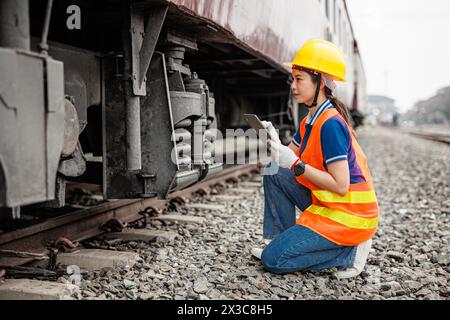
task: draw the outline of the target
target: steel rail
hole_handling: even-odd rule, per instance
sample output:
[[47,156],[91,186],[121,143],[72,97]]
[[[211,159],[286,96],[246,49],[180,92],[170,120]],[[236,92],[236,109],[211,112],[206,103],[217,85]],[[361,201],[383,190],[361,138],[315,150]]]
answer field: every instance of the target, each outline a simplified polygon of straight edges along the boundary
[[428,131],[403,129],[401,132],[409,134],[420,138],[438,142],[446,144],[450,144],[450,133]]

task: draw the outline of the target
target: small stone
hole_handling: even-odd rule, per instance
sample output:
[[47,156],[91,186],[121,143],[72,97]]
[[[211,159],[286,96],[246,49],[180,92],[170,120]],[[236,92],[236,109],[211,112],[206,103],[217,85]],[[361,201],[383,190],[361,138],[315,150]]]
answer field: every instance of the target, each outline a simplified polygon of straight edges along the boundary
[[124,279],[123,282],[124,286],[128,289],[129,288],[135,287],[136,285],[137,284],[133,281],[127,280],[129,279]]
[[127,291],[126,294],[127,297],[132,300],[136,300],[137,298],[137,296],[135,292],[133,291]]
[[149,278],[162,280],[166,278],[165,276],[158,274],[157,274],[152,270],[151,270],[145,274]]
[[89,290],[82,290],[82,294],[87,297],[96,297],[96,294],[93,292]]
[[228,248],[224,246],[220,246],[217,250],[218,252],[222,254],[227,252],[228,250]]
[[429,246],[424,246],[421,248],[422,252],[427,253],[433,251],[433,249]]
[[390,290],[386,291],[385,291],[381,293],[382,296],[386,298],[389,298],[393,296],[393,292]]
[[439,257],[437,262],[439,263],[437,264],[443,265],[445,266],[450,264],[450,254],[445,254],[447,255],[443,255]]
[[420,263],[424,263],[424,262],[428,261],[428,256],[425,254],[420,254],[422,255],[415,256],[415,260]]
[[401,289],[401,285],[399,283],[395,281],[391,281],[389,284],[392,290],[399,290]]
[[399,261],[403,261],[406,257],[406,255],[402,253],[394,251],[389,251],[388,253],[387,251],[387,256]]
[[155,293],[141,293],[139,297],[142,300],[150,300],[154,298],[155,297]]
[[404,286],[409,289],[416,290],[420,288],[422,286],[420,282],[410,280],[406,280],[405,282],[404,280]]
[[201,278],[201,279],[195,281],[193,289],[196,293],[201,294],[206,293],[208,290],[208,283],[206,279],[205,278]]
[[214,299],[219,299],[221,297],[221,293],[219,291],[215,289],[212,289],[208,291],[206,295],[211,299],[216,300]]
[[400,289],[400,290],[395,291],[395,296],[400,297],[406,295],[407,293],[404,289]]
[[380,285],[380,289],[383,291],[387,291],[391,289],[391,285],[388,283],[383,283]]
[[199,295],[193,291],[190,291],[187,296],[187,299],[193,299],[191,300],[195,299],[198,299]]
[[160,270],[163,272],[167,272],[172,270],[173,268],[169,265],[165,264],[161,264],[160,266]]
[[417,296],[427,296],[433,293],[432,292],[430,289],[424,288],[414,294]]

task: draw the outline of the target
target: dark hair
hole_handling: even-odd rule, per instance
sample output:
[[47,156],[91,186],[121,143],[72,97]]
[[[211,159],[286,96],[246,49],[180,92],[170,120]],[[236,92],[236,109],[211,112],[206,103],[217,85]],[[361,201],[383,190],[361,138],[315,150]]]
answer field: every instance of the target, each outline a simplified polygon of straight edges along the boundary
[[325,89],[325,94],[326,96],[337,110],[344,119],[349,126],[352,127],[350,119],[351,119],[351,117],[348,109],[346,105],[333,95],[332,91],[327,86]]
[[[330,101],[337,110],[339,113],[343,118],[349,127],[354,136],[356,137],[356,133],[353,128],[351,122],[351,117],[348,109],[346,105],[336,97],[334,96],[333,95],[332,90],[327,87],[325,87],[325,92],[326,98],[330,100]],[[319,78],[315,76],[310,74],[312,80],[314,84],[317,84]]]

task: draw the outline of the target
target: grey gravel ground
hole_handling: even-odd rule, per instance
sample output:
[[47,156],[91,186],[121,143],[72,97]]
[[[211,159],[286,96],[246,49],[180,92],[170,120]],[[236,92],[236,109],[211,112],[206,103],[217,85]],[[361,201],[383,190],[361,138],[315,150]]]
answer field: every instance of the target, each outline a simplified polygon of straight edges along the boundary
[[[450,146],[419,139],[389,130],[375,129],[365,129],[359,132],[359,140],[368,157],[379,201],[381,214],[380,228],[374,239],[374,245],[364,272],[356,279],[338,280],[333,277],[333,271],[296,273],[287,275],[277,275],[265,272],[259,261],[251,256],[250,248],[262,244],[263,191],[261,186],[254,186],[255,181],[261,183],[261,177],[252,178],[253,183],[231,186],[222,194],[238,197],[231,200],[223,200],[215,196],[196,199],[192,202],[217,204],[216,210],[173,208],[179,213],[205,217],[207,222],[202,225],[165,225],[157,220],[150,228],[177,231],[179,238],[171,242],[158,242],[150,243],[92,240],[84,244],[94,247],[138,252],[143,259],[132,269],[116,269],[84,274],[77,298],[82,299],[420,299],[449,299],[450,257]],[[232,187],[243,188],[254,192],[233,192]]]

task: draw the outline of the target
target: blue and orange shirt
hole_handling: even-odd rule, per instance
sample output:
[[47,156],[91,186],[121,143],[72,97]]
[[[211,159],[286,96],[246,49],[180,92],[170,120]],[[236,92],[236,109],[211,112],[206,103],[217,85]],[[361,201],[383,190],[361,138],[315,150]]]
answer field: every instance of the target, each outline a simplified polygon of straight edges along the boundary
[[[355,151],[352,145],[348,128],[343,119],[339,116],[335,116],[325,122],[321,129],[321,142],[324,159],[324,167],[336,161],[347,160],[349,164],[350,178],[350,183],[356,183],[364,181],[364,176],[356,161]],[[329,109],[334,108],[330,101],[327,99],[319,108],[312,117],[308,114],[305,137],[302,139],[300,136],[300,128],[296,133],[292,141],[295,146],[300,148],[300,155],[302,154],[306,146],[311,133],[312,127],[322,113]]]

